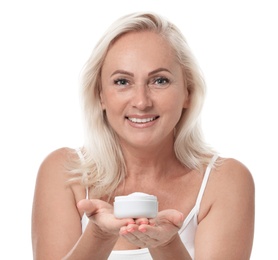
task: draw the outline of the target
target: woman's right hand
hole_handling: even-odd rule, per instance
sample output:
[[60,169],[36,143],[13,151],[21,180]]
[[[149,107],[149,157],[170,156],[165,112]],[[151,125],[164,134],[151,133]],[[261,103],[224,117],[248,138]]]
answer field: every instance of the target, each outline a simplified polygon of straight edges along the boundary
[[90,221],[92,221],[98,228],[99,234],[97,235],[102,235],[106,237],[110,235],[118,236],[121,227],[126,226],[130,224],[134,224],[135,222],[132,218],[122,219],[118,219],[114,217],[113,210],[113,206],[106,202],[98,199],[94,199],[88,200],[89,199],[84,199],[80,201],[79,201],[77,205],[78,208],[86,214]]

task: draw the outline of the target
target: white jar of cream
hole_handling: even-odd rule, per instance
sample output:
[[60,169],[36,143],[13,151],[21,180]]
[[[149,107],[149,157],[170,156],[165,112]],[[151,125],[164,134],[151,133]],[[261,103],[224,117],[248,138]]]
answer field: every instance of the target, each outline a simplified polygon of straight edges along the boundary
[[142,217],[149,218],[155,218],[158,212],[158,204],[157,197],[153,195],[151,195],[144,193],[139,192],[135,192],[126,196],[116,196],[114,202],[114,216],[117,218],[138,218]]

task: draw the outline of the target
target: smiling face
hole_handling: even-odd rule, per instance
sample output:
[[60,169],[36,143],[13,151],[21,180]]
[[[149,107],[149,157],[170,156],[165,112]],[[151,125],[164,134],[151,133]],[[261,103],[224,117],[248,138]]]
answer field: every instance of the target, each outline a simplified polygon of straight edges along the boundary
[[180,65],[177,63],[172,49],[166,41],[157,34],[145,31],[147,32],[133,32],[125,34],[115,41],[110,48],[104,61],[101,73],[101,83],[102,87],[100,95],[101,96],[102,108],[106,111],[106,115],[109,123],[119,137],[121,144],[136,147],[142,147],[163,145],[163,143],[173,142],[173,130],[180,118],[183,108],[188,108],[188,94]]

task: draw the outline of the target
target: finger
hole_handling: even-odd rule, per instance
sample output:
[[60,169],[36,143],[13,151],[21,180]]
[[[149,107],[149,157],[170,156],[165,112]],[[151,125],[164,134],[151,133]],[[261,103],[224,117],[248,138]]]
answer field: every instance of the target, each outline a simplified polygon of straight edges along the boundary
[[143,227],[143,232],[141,227],[144,226],[149,229],[149,228],[152,229],[153,228],[148,225],[142,225],[138,227],[137,225],[130,225],[127,227],[124,228],[126,229],[122,229],[120,233],[122,237],[123,237],[128,241],[133,244],[142,247],[151,247],[156,246],[159,242],[156,237],[149,236],[153,234],[152,230],[150,233],[146,230],[145,232]]
[[119,234],[121,235],[125,235],[129,233],[131,234],[132,233],[137,229],[138,229],[138,225],[137,225],[134,223],[130,223],[125,226],[122,226],[120,229]]
[[137,225],[148,224],[149,224],[149,219],[147,218],[139,218],[135,220],[135,222]]
[[79,209],[85,213],[88,217],[94,215],[97,211],[98,210],[97,205],[90,200],[86,199],[84,199],[80,200],[77,204],[78,209]]
[[[122,237],[129,242],[139,247],[145,247],[146,245],[146,244],[143,240],[142,242],[138,236],[141,232],[137,230],[138,226],[136,225],[129,225],[121,228],[119,233],[121,237]],[[146,240],[148,240],[147,238]]]
[[181,227],[184,221],[184,214],[176,210],[172,210],[172,209],[170,210],[166,210],[159,212],[156,218],[154,219],[150,219],[149,221],[151,226],[158,225],[165,222],[169,222],[179,228]]
[[144,240],[145,238],[148,240],[150,240],[152,236],[150,235],[153,233],[157,232],[156,229],[157,228],[152,227],[148,224],[144,224],[137,226],[139,225],[134,224],[130,224],[120,230],[125,234],[129,233],[132,234],[136,237],[141,240]]

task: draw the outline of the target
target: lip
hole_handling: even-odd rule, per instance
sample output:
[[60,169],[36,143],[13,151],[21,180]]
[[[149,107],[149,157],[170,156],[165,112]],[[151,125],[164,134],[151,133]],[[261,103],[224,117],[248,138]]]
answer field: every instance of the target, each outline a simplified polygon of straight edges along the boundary
[[156,120],[160,117],[157,115],[129,115],[125,117],[128,123],[132,126],[138,128],[142,128],[149,127],[153,125],[158,121]]

